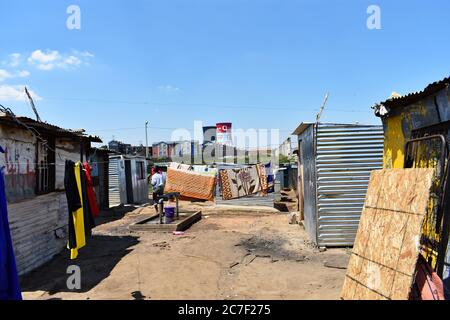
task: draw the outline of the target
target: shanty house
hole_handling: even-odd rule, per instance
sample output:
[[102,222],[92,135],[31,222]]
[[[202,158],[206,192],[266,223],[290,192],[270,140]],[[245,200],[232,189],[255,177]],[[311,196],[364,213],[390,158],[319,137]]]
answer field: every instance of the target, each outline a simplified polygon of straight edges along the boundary
[[11,233],[19,274],[24,274],[40,266],[50,260],[66,246],[68,217],[68,212],[64,184],[65,160],[84,161],[89,157],[91,142],[102,142],[99,138],[85,135],[81,132],[72,131],[24,117],[17,117],[9,113],[0,113],[0,144],[5,152],[0,159],[0,167],[5,165],[5,181]]
[[382,168],[383,150],[383,133],[382,126],[368,125],[315,123],[301,123],[293,134],[298,136],[298,186],[299,208],[304,220],[304,226],[310,238],[320,247],[345,247],[353,245],[358,227],[361,213],[363,208],[371,171]]
[[148,191],[147,162],[145,157],[124,155],[110,155],[109,160],[109,207],[112,207],[127,204],[143,204],[148,202]]
[[429,85],[423,90],[402,96],[397,94],[385,101],[374,105],[375,114],[382,119],[385,139],[384,146],[384,168],[436,168],[436,173],[432,191],[433,196],[430,201],[429,208],[422,231],[421,242],[422,254],[435,272],[443,281],[446,288],[446,296],[450,299],[450,249],[449,244],[450,222],[450,163],[449,159],[450,149],[450,77]]
[[107,149],[93,148],[92,147],[89,158],[89,162],[92,168],[91,176],[95,193],[97,198],[97,202],[99,206],[99,208],[105,210],[109,208],[109,155],[114,152]]

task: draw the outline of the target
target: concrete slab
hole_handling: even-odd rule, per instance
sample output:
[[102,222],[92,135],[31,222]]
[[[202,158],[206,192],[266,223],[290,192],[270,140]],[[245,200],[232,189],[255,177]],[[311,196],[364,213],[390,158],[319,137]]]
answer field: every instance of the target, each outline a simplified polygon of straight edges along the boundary
[[172,223],[168,224],[159,224],[159,214],[156,214],[150,217],[147,217],[137,221],[129,226],[129,230],[136,232],[145,231],[162,232],[183,231],[189,228],[193,224],[198,221],[202,218],[202,211],[197,211],[195,212],[180,212],[180,220],[177,220]]

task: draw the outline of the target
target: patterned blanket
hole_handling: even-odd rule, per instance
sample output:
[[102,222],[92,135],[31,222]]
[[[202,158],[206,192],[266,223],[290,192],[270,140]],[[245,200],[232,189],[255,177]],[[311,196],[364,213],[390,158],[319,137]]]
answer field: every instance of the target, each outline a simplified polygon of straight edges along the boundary
[[200,174],[190,171],[175,169],[169,167],[167,174],[167,180],[164,192],[166,193],[173,192],[179,192],[181,196],[185,198],[205,200],[214,201],[215,183],[215,177]]
[[265,165],[260,164],[252,166],[246,168],[221,170],[219,173],[223,200],[229,200],[243,197],[261,192],[266,193],[268,188],[268,185]]

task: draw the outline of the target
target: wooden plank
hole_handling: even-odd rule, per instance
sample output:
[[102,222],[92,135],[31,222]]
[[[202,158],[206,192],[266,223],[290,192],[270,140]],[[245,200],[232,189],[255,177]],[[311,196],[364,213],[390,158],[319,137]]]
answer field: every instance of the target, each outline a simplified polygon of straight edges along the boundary
[[413,283],[415,270],[420,250],[420,239],[421,229],[427,210],[434,173],[434,169],[395,169],[393,170],[381,170],[372,172],[365,203],[360,222],[352,255],[350,259],[345,282],[341,294],[341,299],[408,299]]

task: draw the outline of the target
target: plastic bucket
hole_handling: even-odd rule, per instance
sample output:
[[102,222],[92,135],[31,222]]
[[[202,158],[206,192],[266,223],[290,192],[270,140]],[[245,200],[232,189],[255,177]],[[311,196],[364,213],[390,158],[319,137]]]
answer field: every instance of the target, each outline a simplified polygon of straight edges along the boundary
[[171,223],[174,221],[175,213],[175,207],[165,207],[165,222],[166,224]]

